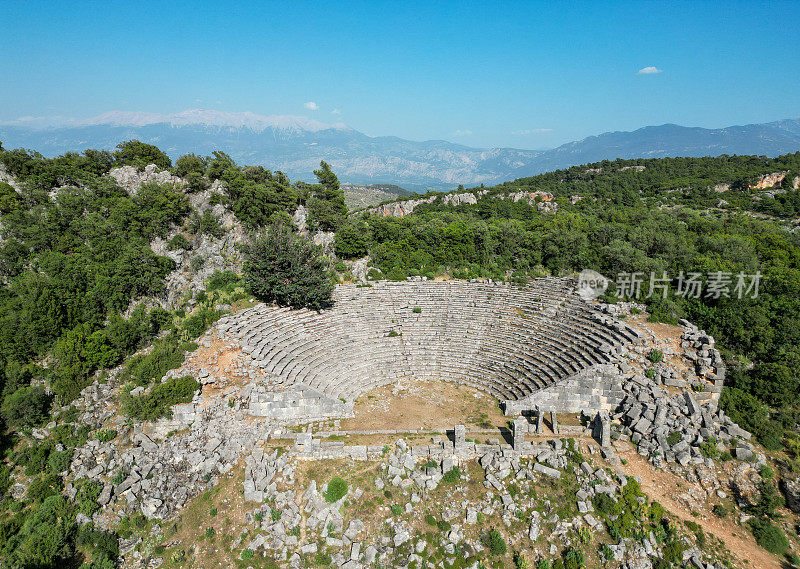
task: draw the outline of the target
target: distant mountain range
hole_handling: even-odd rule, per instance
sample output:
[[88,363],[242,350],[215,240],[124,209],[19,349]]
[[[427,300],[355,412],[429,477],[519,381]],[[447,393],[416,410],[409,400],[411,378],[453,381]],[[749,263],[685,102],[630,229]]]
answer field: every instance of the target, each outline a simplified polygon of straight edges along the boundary
[[458,185],[473,186],[483,183],[487,185],[579,164],[618,158],[654,158],[672,156],[713,156],[723,154],[751,154],[772,156],[800,150],[800,119],[789,119],[768,123],[708,129],[670,124],[646,127],[630,132],[609,132],[543,151],[503,148],[479,149],[439,140],[416,142],[394,137],[371,137],[341,124],[327,124],[301,117],[191,110],[172,115],[134,112],[110,112],[88,120],[29,118],[0,124],[0,140],[6,148],[24,147],[37,150],[48,156],[91,148],[112,149],[123,140],[136,139],[157,145],[174,158],[186,153],[209,154],[214,150],[225,151],[241,164],[261,164],[274,170],[282,170],[293,179],[312,180],[312,172],[323,159],[331,163],[341,180],[353,184],[395,184],[412,190],[451,189]]

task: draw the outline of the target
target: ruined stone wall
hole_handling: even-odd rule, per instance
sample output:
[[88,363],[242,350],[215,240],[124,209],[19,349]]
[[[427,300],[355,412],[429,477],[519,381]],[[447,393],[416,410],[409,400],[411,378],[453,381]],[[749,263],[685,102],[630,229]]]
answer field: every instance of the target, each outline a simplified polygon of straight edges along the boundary
[[613,411],[625,397],[623,389],[624,378],[616,365],[596,365],[556,384],[538,391],[522,399],[514,401],[505,401],[504,410],[506,415],[515,415],[535,409],[571,413],[602,410]]

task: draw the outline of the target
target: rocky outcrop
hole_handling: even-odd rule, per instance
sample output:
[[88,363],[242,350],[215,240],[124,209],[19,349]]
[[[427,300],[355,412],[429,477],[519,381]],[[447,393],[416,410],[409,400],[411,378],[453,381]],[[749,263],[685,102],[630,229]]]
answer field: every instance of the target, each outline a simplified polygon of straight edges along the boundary
[[8,184],[17,191],[21,191],[21,185],[5,170],[4,166],[0,162],[0,183],[6,183]]
[[159,170],[155,164],[151,164],[146,166],[144,170],[140,171],[131,166],[125,166],[118,168],[110,169],[109,174],[117,183],[122,188],[134,196],[142,185],[151,183],[162,184],[172,184],[180,186],[186,185],[186,181],[179,177],[172,175],[168,170]]
[[[370,208],[365,211],[374,215],[398,217],[403,217],[410,214],[420,205],[433,203],[440,199],[442,204],[455,206],[466,204],[474,205],[481,198],[488,194],[486,189],[475,192],[452,193],[441,196],[432,196],[425,198],[397,201]],[[521,191],[508,194],[492,196],[496,199],[511,199],[515,202],[525,199],[532,206],[535,202],[540,212],[554,212],[558,210],[553,194],[539,191]]]
[[218,180],[206,191],[187,194],[192,209],[201,216],[208,210],[216,219],[224,231],[220,237],[205,234],[190,236],[190,248],[170,249],[168,245],[171,239],[177,235],[184,233],[181,228],[175,228],[163,239],[156,236],[149,245],[155,254],[169,257],[176,263],[176,267],[165,279],[165,293],[156,301],[163,307],[169,309],[176,308],[183,298],[204,289],[206,280],[216,271],[232,270],[237,272],[241,267],[241,260],[236,246],[245,239],[245,229],[235,215],[221,204],[211,204],[211,197],[224,191],[224,185]]
[[545,213],[555,213],[557,210],[557,204],[552,193],[547,192],[535,191],[522,191],[514,193],[508,195],[515,202],[525,199],[530,205],[536,204],[539,211]]
[[658,468],[666,462],[676,462],[682,466],[690,464],[711,466],[712,457],[732,446],[736,447],[736,457],[742,459],[756,459],[752,452],[753,447],[747,440],[751,435],[736,424],[712,403],[700,404],[689,391],[670,396],[669,391],[643,376],[637,374],[625,388],[628,395],[613,418],[621,422],[623,426],[621,433],[638,446],[639,454],[648,458]]
[[759,177],[754,184],[750,185],[750,189],[763,189],[772,188],[782,183],[788,172],[775,172],[777,173],[766,174]]
[[380,216],[403,217],[412,213],[418,205],[432,203],[437,197],[430,197],[422,199],[415,199],[392,202],[371,208],[367,210],[371,214]]
[[298,230],[301,233],[306,231],[308,213],[305,207],[301,203],[297,208],[295,212],[292,217],[292,219]]
[[796,514],[800,514],[800,477],[796,477],[794,478],[782,478],[780,486],[786,500],[786,505],[790,510]]

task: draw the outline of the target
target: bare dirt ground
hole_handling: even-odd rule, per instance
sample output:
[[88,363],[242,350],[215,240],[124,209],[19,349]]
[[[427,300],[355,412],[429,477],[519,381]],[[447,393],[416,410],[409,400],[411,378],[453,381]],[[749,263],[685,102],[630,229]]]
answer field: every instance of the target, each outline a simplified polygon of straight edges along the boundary
[[[680,488],[688,484],[669,471],[656,469],[630,447],[620,452],[619,456],[627,461],[627,465],[621,467],[626,474],[633,476],[640,476],[642,489],[651,499],[659,502],[668,511],[681,520],[694,522],[701,526],[704,532],[713,536],[724,542],[728,550],[745,565],[757,569],[778,569],[782,567],[780,559],[757,545],[745,528],[736,525],[729,519],[720,519],[713,515],[705,503],[693,503],[689,505],[681,497]],[[700,514],[695,516],[693,512]]]
[[341,421],[341,430],[428,429],[452,429],[455,424],[464,424],[490,428],[505,426],[507,419],[498,407],[497,400],[484,392],[444,381],[430,381],[408,380],[376,389],[361,396],[356,402],[354,412],[356,417]]

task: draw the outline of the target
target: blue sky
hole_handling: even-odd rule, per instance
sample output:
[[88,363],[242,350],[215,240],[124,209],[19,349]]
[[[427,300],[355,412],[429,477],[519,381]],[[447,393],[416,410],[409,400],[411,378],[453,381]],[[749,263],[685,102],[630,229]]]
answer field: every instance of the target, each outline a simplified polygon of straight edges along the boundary
[[[445,139],[473,146],[549,147],[593,134],[670,122],[693,126],[715,127],[800,117],[800,54],[795,35],[800,26],[800,2],[573,3],[561,2],[266,2],[226,6],[219,2],[142,2],[17,2],[4,5],[0,22],[0,121],[26,116],[90,117],[113,109],[171,113],[191,108],[301,115],[325,122],[343,122],[370,135],[394,135],[417,140]],[[637,73],[650,66],[659,73]],[[314,101],[317,111],[304,107]]]

